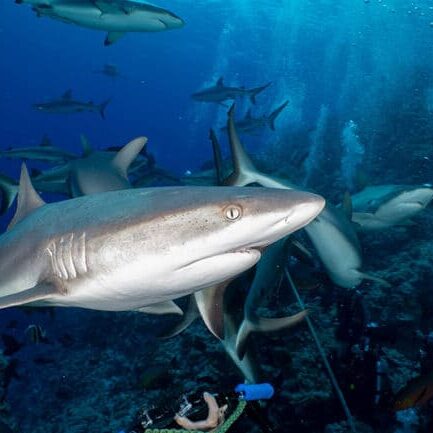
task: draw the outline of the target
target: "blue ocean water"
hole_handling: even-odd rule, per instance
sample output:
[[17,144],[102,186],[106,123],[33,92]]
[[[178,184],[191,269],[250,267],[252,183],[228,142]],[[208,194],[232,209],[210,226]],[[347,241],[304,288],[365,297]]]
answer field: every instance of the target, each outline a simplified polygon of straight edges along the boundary
[[[251,88],[271,83],[252,106],[247,97],[237,99],[236,114],[241,119],[251,107],[254,115],[268,113],[288,99],[289,104],[277,118],[275,132],[266,127],[251,135],[242,134],[243,144],[264,168],[317,191],[338,203],[347,189],[354,193],[367,184],[430,184],[433,134],[433,2],[426,0],[265,0],[159,1],[158,6],[169,9],[185,20],[185,28],[159,33],[128,33],[112,46],[104,47],[105,33],[37,16],[28,4],[0,1],[0,148],[36,146],[46,133],[55,145],[80,154],[80,134],[85,134],[96,149],[125,144],[140,134],[149,138],[148,149],[159,165],[179,178],[187,172],[197,173],[213,157],[208,135],[210,126],[216,129],[223,146],[223,155],[229,155],[224,131],[230,101],[220,104],[193,101],[191,94],[215,83],[222,76],[227,85]],[[20,322],[13,334],[21,340],[25,327],[34,322],[46,328],[52,344],[26,348],[18,356],[23,380],[12,378],[9,418],[14,431],[28,431],[40,413],[52,418],[53,414],[40,400],[27,415],[21,415],[28,404],[46,393],[58,404],[60,416],[44,423],[49,431],[113,431],[129,420],[140,403],[143,390],[124,384],[121,374],[113,378],[131,359],[129,376],[139,377],[150,361],[140,363],[134,350],[139,339],[139,356],[163,362],[152,333],[153,319],[142,319],[73,310],[57,312],[53,320],[48,314],[8,310],[0,312],[3,328],[12,320]],[[375,235],[361,239],[367,267],[386,270],[402,291],[393,306],[423,298],[425,290],[432,289],[429,247],[432,209],[409,236],[398,230],[379,243]],[[98,103],[110,99],[104,120],[97,113],[49,114],[36,111],[31,105],[59,97],[70,89],[76,99]],[[301,426],[310,409],[301,397],[290,400],[294,421],[283,419],[288,397],[284,395],[271,417],[281,423],[275,431],[286,431],[283,422],[301,432],[321,432],[340,417]],[[82,425],[74,392],[83,382],[82,405],[91,405],[92,385],[103,390],[100,395],[109,401],[109,395],[120,394],[119,401],[134,396],[137,402],[118,411],[106,402],[107,414],[85,414]],[[407,375],[393,386],[399,388],[420,371],[409,336],[400,343],[401,358],[393,353],[393,376]],[[433,432],[431,418],[422,411],[415,427],[396,421],[394,416],[367,423],[374,432]],[[172,343],[172,353],[166,353],[168,370],[175,376],[174,383],[164,377],[159,388],[173,387],[173,393],[180,393],[189,362],[170,364],[177,354],[188,355],[181,343]],[[198,370],[219,350],[209,336],[204,349],[194,336],[193,358]],[[414,314],[413,329],[427,334],[433,324],[418,305],[411,305],[409,315]],[[407,287],[408,274],[398,274],[404,260],[412,258],[425,273]],[[65,385],[62,381],[78,373],[76,365],[89,355],[89,377]],[[382,303],[367,297],[373,320],[389,320],[393,310],[381,313]],[[18,179],[21,161],[0,160],[0,172]],[[236,376],[229,362],[218,373],[216,364],[202,377]],[[285,352],[265,360],[269,365],[296,364]],[[106,64],[115,64],[122,76],[114,79],[96,72]],[[416,251],[412,256],[386,260],[392,253],[410,246]],[[34,356],[50,358],[49,364],[28,365]],[[45,374],[31,382],[40,368],[51,370],[51,383]],[[67,343],[58,348],[58,340],[71,335],[73,354]],[[24,398],[27,380],[34,391]],[[12,215],[11,210],[1,221],[4,228]],[[320,293],[331,304],[337,296]],[[111,359],[109,368],[102,367],[104,356]],[[143,341],[129,333],[142,332]],[[323,337],[337,352],[329,335]],[[71,366],[58,368],[60,360]],[[304,157],[296,163],[296,155],[305,153]],[[35,430],[43,430],[40,419]],[[312,399],[321,397],[305,391]],[[275,370],[269,376],[278,381]]]

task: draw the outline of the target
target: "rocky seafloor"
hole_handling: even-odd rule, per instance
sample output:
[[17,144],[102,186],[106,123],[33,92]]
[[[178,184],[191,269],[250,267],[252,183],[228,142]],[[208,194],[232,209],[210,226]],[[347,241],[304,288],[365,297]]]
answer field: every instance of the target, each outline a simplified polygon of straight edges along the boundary
[[[243,379],[218,342],[198,320],[179,336],[166,340],[157,338],[161,330],[178,319],[145,316],[138,313],[107,313],[57,308],[54,314],[35,310],[9,311],[1,317],[2,331],[16,339],[22,347],[14,353],[0,358],[1,385],[7,393],[0,406],[0,433],[101,433],[118,432],[127,428],[140,407],[175,400],[184,393],[200,389],[217,392],[230,390]],[[381,348],[388,365],[387,377],[392,393],[397,391],[420,372],[420,352],[424,335],[433,330],[433,286],[431,279],[433,264],[433,242],[430,235],[433,224],[433,210],[427,209],[412,226],[361,236],[365,259],[365,268],[390,282],[390,287],[371,282],[363,284],[361,290],[369,321],[396,329],[381,341]],[[257,335],[251,343],[251,350],[256,353],[261,366],[263,379],[274,384],[277,393],[264,410],[276,432],[319,433],[349,432],[343,413],[307,327],[303,324],[296,329],[274,335]],[[307,289],[300,287],[302,295],[311,306],[309,313],[344,391],[350,392],[350,379],[356,372],[341,372],[338,355],[345,344],[338,339],[338,291],[324,278]],[[424,406],[405,416],[381,406],[366,414],[359,396],[348,396],[348,403],[358,422],[358,432],[399,433],[404,432],[431,433],[431,407]],[[47,333],[47,342],[31,343],[23,330],[31,323],[40,324]],[[232,432],[255,432],[261,431],[250,422],[244,420],[233,426]],[[287,286],[282,285],[275,302],[293,303]]]

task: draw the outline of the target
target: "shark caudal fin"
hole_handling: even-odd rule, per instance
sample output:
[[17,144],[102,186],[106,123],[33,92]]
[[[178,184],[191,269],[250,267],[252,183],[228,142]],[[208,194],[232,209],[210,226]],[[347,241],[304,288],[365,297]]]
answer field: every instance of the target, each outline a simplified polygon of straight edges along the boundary
[[12,205],[18,193],[18,184],[11,178],[7,176],[0,174],[0,192],[1,196],[0,201],[0,214],[4,214]]
[[269,87],[272,83],[270,82],[265,85],[260,87],[254,88],[249,90],[248,92],[250,95],[250,99],[253,104],[256,104],[256,96],[260,93],[262,92]]
[[269,121],[269,123],[268,123],[271,130],[275,131],[275,121],[279,115],[285,108],[289,103],[289,101],[285,101],[283,104],[276,109],[270,114],[268,119]]
[[106,108],[111,101],[111,99],[107,99],[107,100],[103,102],[98,106],[98,110],[102,118],[105,120],[105,112]]
[[233,104],[228,113],[228,119],[227,126],[231,151],[233,166],[233,172],[224,182],[225,185],[238,186],[243,186],[257,182],[260,176],[256,168],[250,158],[245,151],[240,141],[240,139],[235,126],[234,116],[235,104]]
[[236,339],[236,355],[242,360],[246,352],[249,339],[253,332],[262,332],[264,333],[284,330],[292,327],[303,321],[307,314],[307,310],[304,310],[294,315],[278,318],[273,318],[255,317],[252,319],[245,318],[239,328]]

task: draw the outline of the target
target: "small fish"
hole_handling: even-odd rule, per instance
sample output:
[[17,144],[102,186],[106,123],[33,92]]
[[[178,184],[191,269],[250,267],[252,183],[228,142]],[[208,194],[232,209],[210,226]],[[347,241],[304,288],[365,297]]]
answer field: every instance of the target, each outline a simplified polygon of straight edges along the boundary
[[28,326],[24,332],[27,337],[31,343],[36,344],[42,343],[46,343],[48,342],[46,334],[46,331],[39,325],[38,325],[33,324]]
[[392,409],[396,411],[404,410],[415,407],[421,407],[430,401],[433,397],[433,372],[419,376],[411,380],[395,395],[392,405]]
[[72,98],[72,92],[73,91],[69,90],[64,93],[60,99],[56,99],[43,103],[37,103],[32,106],[37,110],[43,112],[55,114],[67,114],[85,112],[96,112],[100,114],[103,119],[105,119],[105,110],[111,99],[105,101],[100,104],[94,104],[92,101],[86,102],[79,101]]

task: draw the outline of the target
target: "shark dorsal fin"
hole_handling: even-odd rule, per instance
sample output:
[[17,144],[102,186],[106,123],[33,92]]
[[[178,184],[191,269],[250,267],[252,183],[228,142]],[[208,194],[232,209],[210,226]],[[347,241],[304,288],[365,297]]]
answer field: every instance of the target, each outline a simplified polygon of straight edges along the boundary
[[8,227],[8,231],[9,230],[31,213],[38,208],[44,205],[45,203],[34,188],[31,181],[27,168],[25,164],[23,164],[21,170],[16,212]]
[[218,87],[223,87],[224,85],[224,81],[223,77],[221,77],[217,80],[216,85]]
[[73,90],[69,89],[62,95],[62,99],[67,100],[71,100],[72,98],[72,91]]
[[52,147],[52,143],[47,134],[44,134],[44,135],[41,141],[40,146],[43,147]]
[[249,108],[245,116],[245,119],[251,119],[252,117],[252,110],[253,109]]
[[87,137],[83,134],[82,135],[81,133],[80,138],[82,149],[82,156],[85,157],[89,156],[93,151],[93,149]]
[[113,160],[113,164],[120,172],[122,176],[127,177],[128,169],[130,165],[135,159],[141,151],[147,142],[147,137],[138,137],[131,141],[127,144],[121,149],[117,153]]
[[233,104],[228,113],[228,121],[227,125],[233,164],[234,173],[231,177],[231,182],[235,182],[237,186],[244,186],[256,182],[259,174],[256,168],[248,155],[245,151],[239,138],[235,125],[234,116],[235,104]]

